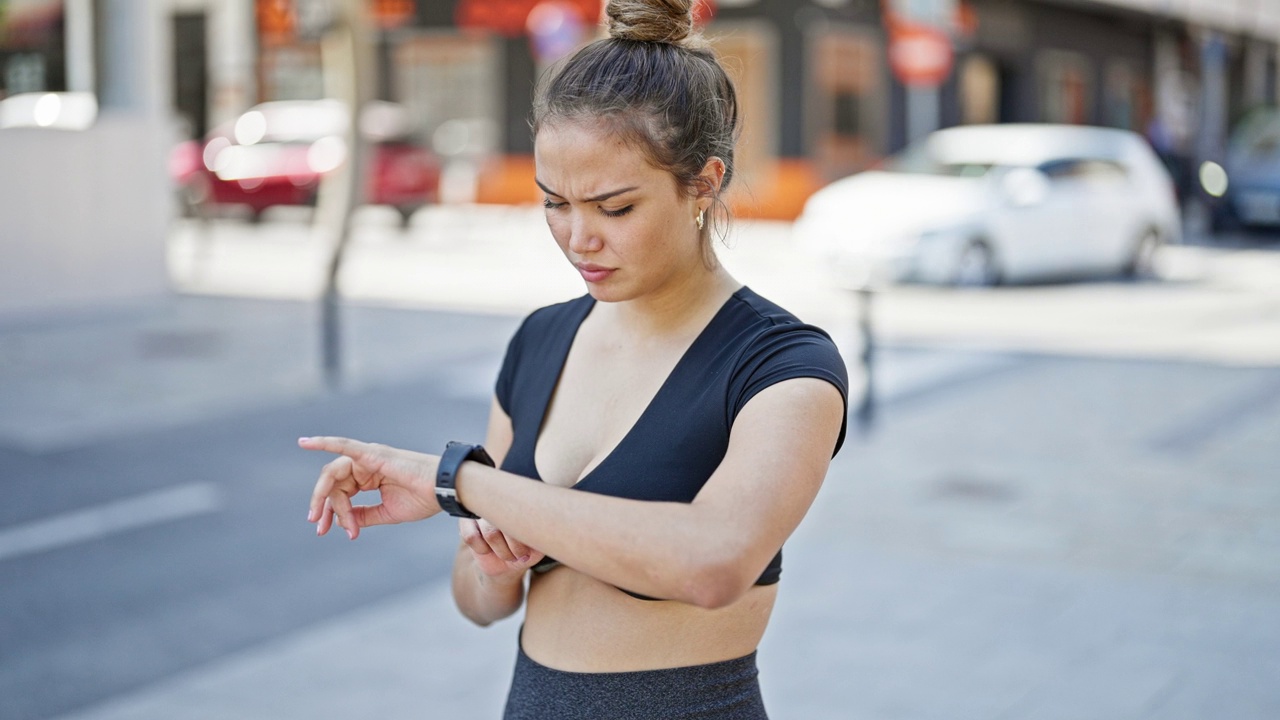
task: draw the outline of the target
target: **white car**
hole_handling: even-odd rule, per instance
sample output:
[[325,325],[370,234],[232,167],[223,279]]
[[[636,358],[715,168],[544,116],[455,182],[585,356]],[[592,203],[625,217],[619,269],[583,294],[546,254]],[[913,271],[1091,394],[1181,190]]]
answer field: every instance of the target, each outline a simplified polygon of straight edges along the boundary
[[861,288],[904,282],[982,285],[1087,275],[1149,272],[1157,248],[1181,240],[1180,217],[1172,179],[1144,139],[1129,131],[1095,127],[1025,124],[957,127],[938,131],[886,161],[883,169],[867,171],[833,182],[810,197],[794,226],[796,244],[825,258],[842,287]]

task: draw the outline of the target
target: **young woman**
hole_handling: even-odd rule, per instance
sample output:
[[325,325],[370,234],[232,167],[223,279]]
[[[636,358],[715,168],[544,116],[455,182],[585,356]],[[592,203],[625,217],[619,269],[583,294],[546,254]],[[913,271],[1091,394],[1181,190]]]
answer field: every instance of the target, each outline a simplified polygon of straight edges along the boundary
[[[496,387],[485,447],[452,443],[440,457],[340,438],[303,438],[302,447],[340,454],[321,471],[308,516],[322,535],[336,522],[354,539],[365,526],[423,519],[444,510],[462,518],[452,586],[460,612],[481,626],[525,609],[519,654],[507,705],[506,718],[765,718],[754,657],[775,601],[783,543],[804,517],[844,436],[847,386],[844,364],[829,337],[741,285],[715,260],[710,219],[725,212],[720,198],[732,179],[737,110],[734,88],[715,56],[693,35],[690,0],[613,0],[607,4],[611,35],[577,52],[539,89],[534,116],[536,171],[553,237],[586,283],[588,295],[531,313],[509,344]],[[381,490],[381,505],[352,507],[354,493]]]

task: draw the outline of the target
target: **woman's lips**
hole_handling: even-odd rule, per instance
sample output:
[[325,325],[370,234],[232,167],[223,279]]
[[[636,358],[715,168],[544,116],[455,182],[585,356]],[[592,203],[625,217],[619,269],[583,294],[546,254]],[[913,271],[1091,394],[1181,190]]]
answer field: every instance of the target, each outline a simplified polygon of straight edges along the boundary
[[590,283],[598,283],[608,278],[617,269],[604,267],[590,263],[577,263],[575,266],[586,281]]

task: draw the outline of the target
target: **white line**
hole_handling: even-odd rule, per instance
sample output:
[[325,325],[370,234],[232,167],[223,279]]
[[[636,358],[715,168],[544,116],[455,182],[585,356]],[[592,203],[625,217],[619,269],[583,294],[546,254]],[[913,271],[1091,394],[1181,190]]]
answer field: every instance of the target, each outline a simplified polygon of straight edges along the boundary
[[99,539],[118,532],[216,511],[221,505],[215,486],[208,483],[195,483],[162,490],[0,530],[0,561],[10,558]]

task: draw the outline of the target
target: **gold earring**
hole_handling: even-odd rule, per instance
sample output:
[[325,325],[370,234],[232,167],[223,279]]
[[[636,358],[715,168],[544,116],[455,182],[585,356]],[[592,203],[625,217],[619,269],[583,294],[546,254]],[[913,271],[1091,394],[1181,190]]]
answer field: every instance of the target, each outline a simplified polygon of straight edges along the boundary
[[697,215],[695,221],[697,226],[700,231],[704,228],[704,216],[705,210],[701,210]]

